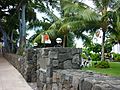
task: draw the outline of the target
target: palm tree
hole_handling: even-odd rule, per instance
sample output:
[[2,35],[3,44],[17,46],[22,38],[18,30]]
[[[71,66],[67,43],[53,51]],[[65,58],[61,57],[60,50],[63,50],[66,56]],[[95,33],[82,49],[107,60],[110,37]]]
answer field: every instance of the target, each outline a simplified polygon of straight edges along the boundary
[[[108,32],[108,28],[111,24],[110,23],[109,12],[113,10],[113,6],[115,6],[113,5],[118,6],[116,5],[115,4],[119,2],[119,0],[93,0],[94,4],[95,4],[96,8],[99,12],[101,15],[101,23],[100,21],[101,28],[103,32],[102,41],[102,53],[101,60],[102,60],[106,59],[104,57],[104,50],[105,36],[106,32]],[[116,21],[115,22],[116,24]]]
[[118,2],[114,5],[113,10],[114,11],[109,12],[110,21],[111,25],[109,28],[110,30],[109,29],[110,33],[110,37],[109,35],[110,41],[111,42],[114,44],[119,43],[120,45],[120,11],[119,13],[120,8],[119,3],[120,5],[120,1],[119,0],[115,2]]
[[[69,26],[73,27],[71,26],[76,27],[71,29],[75,29],[78,30],[78,29],[82,31],[82,30],[89,31],[87,30],[92,31],[90,30],[94,31],[96,28],[96,31],[98,27],[99,28],[103,31],[102,44],[102,51],[101,51],[102,53],[101,60],[104,60],[104,48],[105,38],[105,34],[108,30],[108,26],[110,25],[109,20],[109,12],[111,11],[107,11],[113,8],[111,7],[115,4],[113,3],[118,3],[119,1],[120,0],[115,1],[111,0],[93,0],[94,4],[96,7],[95,9],[91,8],[83,3],[81,2],[78,3],[78,2],[74,0],[60,0],[62,1],[61,3],[63,8],[64,16],[69,17],[73,16],[77,16],[80,18],[76,20],[75,19],[74,17],[74,22],[71,22],[73,23]],[[117,24],[118,27],[119,25],[119,18],[116,20],[118,20],[116,24]],[[76,21],[78,22],[78,24],[76,23],[74,25],[75,20]],[[93,23],[97,23],[96,24],[92,25]],[[81,24],[80,22],[81,20],[82,22]],[[70,2],[72,1],[72,3]]]
[[[77,36],[75,37],[80,37],[85,41],[90,42],[90,39],[88,39],[88,36],[84,34],[84,31],[88,31],[87,32],[90,30],[93,31],[100,27],[98,23],[99,23],[100,18],[98,17],[101,15],[99,15],[92,10],[92,8],[91,8],[85,4],[81,2],[78,2],[74,0],[61,0],[61,3],[63,15],[64,19],[63,17],[62,22],[64,22],[62,27],[58,30],[61,32],[64,32],[65,36],[67,35],[65,33],[69,32],[69,31],[74,33]],[[96,25],[94,24],[95,22],[96,24]]]
[[[76,37],[80,37],[80,36],[84,39],[88,39],[85,41],[89,41],[89,40],[85,34],[84,36],[83,32],[86,30],[92,29],[93,31],[95,28],[99,28],[95,26],[97,26],[98,25],[93,25],[95,24],[91,23],[91,21],[95,21],[94,22],[99,20],[99,19],[95,12],[91,11],[90,9],[86,8],[87,5],[75,2],[76,3],[72,2],[74,0],[60,0],[61,9],[62,15],[61,13],[62,17],[61,15],[62,18],[58,19],[56,22],[51,25],[48,31],[57,32],[62,35],[64,35],[63,42],[63,47],[67,46],[65,45],[67,41],[68,37],[67,39],[68,34],[72,32],[78,36]],[[90,16],[85,15],[87,14]],[[93,17],[94,15],[94,19]]]

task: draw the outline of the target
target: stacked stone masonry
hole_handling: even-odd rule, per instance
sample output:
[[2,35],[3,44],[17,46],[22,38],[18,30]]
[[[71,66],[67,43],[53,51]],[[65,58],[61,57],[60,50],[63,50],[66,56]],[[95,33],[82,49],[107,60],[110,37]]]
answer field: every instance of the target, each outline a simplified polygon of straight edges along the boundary
[[[120,78],[115,78],[108,76],[99,74],[95,74],[95,73],[88,71],[90,72],[85,71],[87,72],[80,70],[69,69],[65,70],[56,70],[53,72],[52,85],[52,89],[50,90],[120,90]],[[47,90],[46,88],[45,90]]]
[[39,49],[37,53],[38,53],[37,56],[38,57],[37,60],[37,67],[38,65],[37,74],[38,78],[37,81],[38,89],[41,90],[52,90],[53,81],[52,79],[53,75],[53,71],[55,70],[62,69],[80,69],[81,60],[80,55],[81,49],[71,48],[41,48],[43,49]]
[[31,82],[36,82],[37,80],[37,71],[36,73],[37,69],[37,57],[36,50],[32,49],[30,49],[26,51],[26,55],[25,56],[21,56],[13,54],[8,53],[4,53],[4,57],[19,71],[23,76],[26,80],[26,81]]
[[32,82],[36,82],[37,80],[37,84],[38,90],[120,90],[120,78],[107,76],[106,75],[98,74],[88,71],[84,71],[80,70],[81,58],[81,54],[82,50],[81,49],[73,48],[40,48],[36,49],[30,49],[26,51],[26,55],[24,57],[12,54],[5,53],[4,55],[8,61],[16,67],[21,73],[27,81]]
[[[81,61],[80,57],[81,53],[82,50],[80,49],[62,48],[50,48],[52,49],[44,48],[46,49],[39,50],[38,56],[39,56],[37,60],[38,60],[37,63],[39,67],[37,71],[37,80],[38,90],[120,90],[120,78],[114,78],[109,76],[98,74],[91,72],[87,72],[80,70],[80,65]],[[45,60],[45,62],[43,61]],[[44,65],[43,63],[44,62]]]

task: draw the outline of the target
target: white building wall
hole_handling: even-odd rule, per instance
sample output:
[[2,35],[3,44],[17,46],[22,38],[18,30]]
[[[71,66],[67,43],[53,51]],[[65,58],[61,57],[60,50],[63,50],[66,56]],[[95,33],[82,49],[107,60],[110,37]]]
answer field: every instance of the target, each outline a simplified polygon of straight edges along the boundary
[[120,55],[120,44],[117,44],[112,47],[112,52],[117,53],[119,53]]

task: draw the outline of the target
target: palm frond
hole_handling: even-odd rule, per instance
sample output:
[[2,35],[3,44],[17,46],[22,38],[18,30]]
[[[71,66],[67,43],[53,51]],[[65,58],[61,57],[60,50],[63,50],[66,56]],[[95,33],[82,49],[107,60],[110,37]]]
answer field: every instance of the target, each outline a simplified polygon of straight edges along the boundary
[[83,18],[77,15],[76,16],[64,17],[63,19],[63,23],[72,22],[77,21],[81,21],[82,19]]
[[85,46],[88,45],[90,45],[92,41],[91,40],[88,36],[89,35],[82,34],[82,36],[81,37],[83,42]]
[[[83,13],[82,14],[83,19],[87,21],[96,21],[101,20],[101,18],[100,14],[97,13],[89,9],[85,9]],[[81,15],[81,14],[80,13],[80,15]]]
[[58,31],[60,33],[64,35],[68,34],[68,33],[70,29],[69,28],[69,24],[67,23],[65,24],[63,24]]
[[62,19],[58,19],[57,21],[52,24],[49,28],[50,29],[59,29],[62,24]]
[[40,30],[39,32],[38,30],[34,36],[32,42],[33,40],[33,43],[37,42],[41,43],[40,42],[42,38],[43,33],[44,35],[44,30]]
[[33,21],[29,23],[28,28],[29,29],[37,28],[41,28],[45,30],[46,30],[50,27],[51,23],[49,22],[45,22],[37,20],[35,21]]
[[57,35],[57,30],[53,29],[49,29],[51,30],[47,30],[46,33],[49,35],[50,39],[54,39],[57,38],[58,34]]
[[93,2],[96,7],[97,8],[99,9],[97,10],[101,10],[102,9],[102,5],[101,0],[93,0]]

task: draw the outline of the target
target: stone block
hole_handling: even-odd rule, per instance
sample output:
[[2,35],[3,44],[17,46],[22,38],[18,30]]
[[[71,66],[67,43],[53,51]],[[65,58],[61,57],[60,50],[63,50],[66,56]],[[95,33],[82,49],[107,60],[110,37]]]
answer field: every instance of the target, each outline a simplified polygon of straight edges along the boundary
[[53,67],[57,67],[59,65],[59,61],[57,60],[52,60],[52,65]]
[[46,84],[46,90],[52,90],[52,84]]
[[91,82],[87,81],[84,81],[81,83],[82,87],[81,85],[81,90],[92,90],[93,84]]
[[72,69],[80,69],[80,64],[72,64]]
[[60,83],[59,82],[58,87],[59,89],[57,90],[64,90],[62,88],[62,84]]
[[38,90],[46,90],[45,83],[39,82],[37,82],[37,86]]
[[46,83],[46,73],[45,73],[41,71],[40,72],[38,77],[40,81],[40,82],[45,83]]
[[80,58],[79,54],[76,54],[73,56],[72,63],[76,64],[80,64]]
[[73,55],[82,53],[82,49],[80,48],[72,48],[72,53]]
[[52,78],[53,74],[53,67],[51,66],[47,66],[47,72],[46,73],[47,77]]
[[50,51],[49,54],[49,58],[56,59],[58,58],[58,52],[54,52]]
[[59,63],[59,65],[57,69],[59,68],[60,69],[64,69],[64,63],[62,62],[63,63]]
[[71,76],[72,77],[72,81],[71,84],[72,82],[71,87],[73,90],[80,90],[78,89],[79,87],[79,76]]
[[57,82],[57,73],[55,72],[53,72],[52,82],[55,83]]
[[59,86],[55,83],[53,83],[52,86],[52,90],[59,90],[58,87]]
[[58,59],[60,63],[61,62],[65,61],[68,57],[65,52],[64,54],[62,53],[58,55]]
[[61,48],[57,48],[59,49],[59,53],[67,53],[67,49],[69,48],[65,48],[59,47]]
[[99,86],[101,85],[94,85],[92,88],[92,90],[101,90],[103,89]]
[[68,61],[64,61],[64,69],[71,69],[72,68],[72,64],[71,60],[66,60]]
[[43,56],[41,57],[48,57],[49,53],[49,49],[47,48],[43,48],[42,51],[41,55]]

